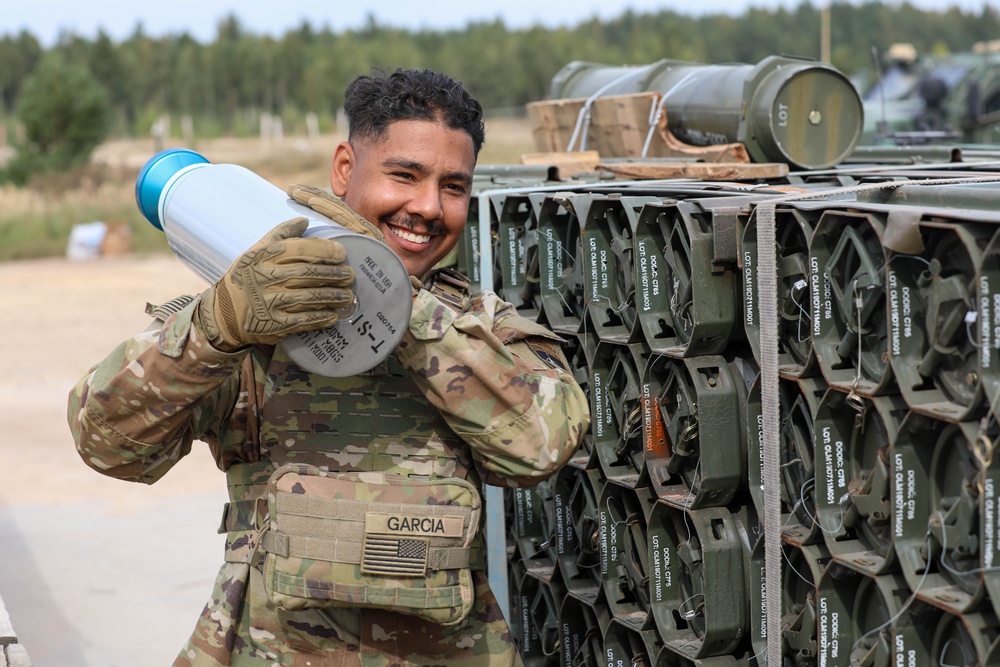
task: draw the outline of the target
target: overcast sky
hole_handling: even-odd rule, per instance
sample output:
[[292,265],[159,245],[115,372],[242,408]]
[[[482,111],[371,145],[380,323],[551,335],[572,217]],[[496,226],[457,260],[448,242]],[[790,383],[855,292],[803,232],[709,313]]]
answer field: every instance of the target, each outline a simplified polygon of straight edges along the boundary
[[[362,25],[370,13],[381,23],[412,28],[459,28],[471,21],[490,20],[500,16],[508,27],[573,25],[593,17],[606,18],[618,15],[628,7],[636,11],[654,11],[666,9],[695,14],[724,12],[738,15],[749,7],[796,7],[800,0],[504,0],[498,2],[427,0],[384,0],[380,2],[341,2],[323,0],[0,0],[0,35],[12,35],[26,28],[47,47],[53,44],[61,31],[70,31],[87,38],[93,38],[101,27],[116,41],[127,38],[140,21],[147,35],[156,36],[186,31],[201,42],[213,41],[217,22],[224,16],[235,14],[247,30],[254,33],[280,36],[306,19],[315,27],[329,26],[335,32]],[[938,9],[954,5],[976,13],[995,0],[910,0],[917,7]]]

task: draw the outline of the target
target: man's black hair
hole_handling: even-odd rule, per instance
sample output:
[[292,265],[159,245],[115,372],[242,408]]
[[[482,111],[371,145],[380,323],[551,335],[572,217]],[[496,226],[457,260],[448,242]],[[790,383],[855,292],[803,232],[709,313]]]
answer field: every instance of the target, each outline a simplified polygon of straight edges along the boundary
[[472,137],[476,157],[485,139],[485,133],[482,108],[479,102],[469,94],[460,82],[446,75],[429,69],[421,70],[398,69],[390,74],[376,68],[371,75],[358,76],[346,89],[344,109],[349,123],[349,139],[376,139],[381,137],[391,123],[401,120],[426,120],[443,122],[449,128],[466,132]]

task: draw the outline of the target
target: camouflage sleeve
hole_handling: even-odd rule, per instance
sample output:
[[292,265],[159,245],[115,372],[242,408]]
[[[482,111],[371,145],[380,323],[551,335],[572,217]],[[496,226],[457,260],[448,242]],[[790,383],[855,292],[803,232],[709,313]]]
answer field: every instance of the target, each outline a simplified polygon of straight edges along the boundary
[[555,473],[570,457],[581,442],[590,420],[588,399],[568,370],[554,334],[516,314],[515,308],[490,291],[479,294],[466,312],[460,315],[424,289],[415,296],[409,327],[396,351],[397,358],[409,370],[429,400],[472,449],[486,483],[507,486],[532,485]]
[[79,453],[87,465],[106,475],[131,481],[153,483],[162,477],[178,460],[189,452],[194,439],[221,432],[239,393],[238,370],[247,353],[228,354],[212,348],[197,324],[195,301],[163,322],[157,321],[150,329],[123,342],[79,381],[69,395],[68,420]]

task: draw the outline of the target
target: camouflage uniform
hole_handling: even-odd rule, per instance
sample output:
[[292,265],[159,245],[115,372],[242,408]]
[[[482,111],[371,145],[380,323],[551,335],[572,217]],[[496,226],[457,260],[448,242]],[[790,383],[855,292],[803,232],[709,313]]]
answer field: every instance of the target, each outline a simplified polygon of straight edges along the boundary
[[324,378],[304,372],[285,356],[281,347],[257,346],[251,352],[223,353],[210,346],[197,319],[196,301],[124,343],[80,381],[70,396],[68,416],[80,455],[88,465],[108,476],[146,483],[158,481],[199,439],[207,442],[220,468],[227,472],[231,497],[223,524],[228,533],[225,563],[218,576],[213,593],[176,665],[498,665],[519,663],[510,632],[481,569],[473,572],[477,598],[467,622],[449,628],[388,611],[352,608],[296,611],[277,610],[264,593],[260,569],[253,564],[254,539],[251,517],[275,464],[302,462],[344,471],[372,470],[458,478],[508,486],[531,485],[554,473],[572,454],[590,423],[586,397],[568,372],[555,335],[522,317],[490,291],[477,295],[462,313],[426,290],[418,291],[408,329],[394,355],[370,373],[348,378]]

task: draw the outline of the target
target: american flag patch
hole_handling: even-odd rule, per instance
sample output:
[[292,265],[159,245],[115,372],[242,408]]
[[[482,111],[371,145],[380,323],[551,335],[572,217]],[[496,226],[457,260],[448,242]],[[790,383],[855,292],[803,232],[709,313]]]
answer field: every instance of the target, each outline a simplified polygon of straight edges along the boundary
[[389,576],[424,576],[427,568],[429,547],[429,540],[425,538],[403,538],[387,535],[365,534],[362,550],[361,572],[365,574]]

